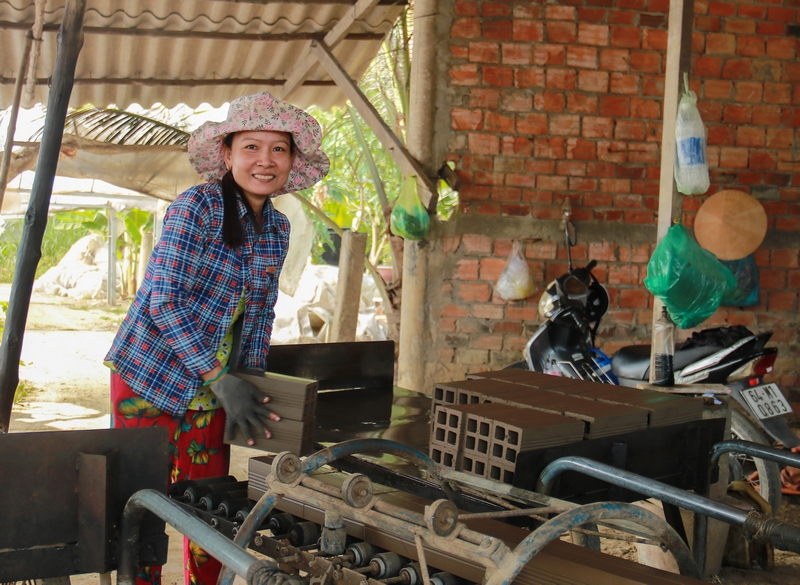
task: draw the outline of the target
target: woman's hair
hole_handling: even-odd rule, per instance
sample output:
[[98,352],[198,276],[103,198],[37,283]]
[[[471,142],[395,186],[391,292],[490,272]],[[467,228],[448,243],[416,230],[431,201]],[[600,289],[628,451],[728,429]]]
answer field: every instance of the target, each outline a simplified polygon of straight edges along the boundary
[[[230,170],[220,179],[223,198],[223,242],[235,250],[244,244],[245,235],[243,227],[238,215],[237,199],[241,199],[250,215],[254,215],[254,212],[246,197],[240,196],[240,189],[233,176],[232,170]],[[228,148],[232,147],[234,133],[230,133],[222,141]],[[289,132],[290,153],[295,153],[295,145],[293,137]]]

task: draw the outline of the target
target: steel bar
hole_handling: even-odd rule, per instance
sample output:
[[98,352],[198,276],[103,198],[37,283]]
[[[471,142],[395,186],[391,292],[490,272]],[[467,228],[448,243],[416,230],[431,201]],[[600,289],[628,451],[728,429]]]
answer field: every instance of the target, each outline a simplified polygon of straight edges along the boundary
[[0,209],[2,209],[7,183],[16,126],[20,104],[22,91],[26,75],[33,39],[33,33],[29,30],[26,35],[25,39],[25,43],[17,75],[12,103],[9,113],[9,121],[7,129],[7,133],[1,162],[0,163]]
[[787,450],[763,445],[747,441],[738,440],[722,441],[714,445],[712,449],[711,459],[712,465],[716,463],[721,456],[726,453],[735,453],[775,462],[785,466],[800,467],[800,455]]
[[137,569],[136,564],[141,520],[146,510],[157,515],[234,571],[238,575],[246,578],[252,566],[260,561],[213,529],[164,495],[154,490],[141,490],[130,498],[124,508],[120,534],[120,560],[117,579],[118,585],[135,585]]
[[687,546],[674,530],[662,519],[646,509],[631,504],[614,502],[600,502],[575,508],[549,521],[526,537],[514,550],[512,554],[506,555],[495,573],[488,577],[487,585],[507,585],[512,582],[526,564],[549,543],[576,527],[586,524],[590,524],[602,519],[624,519],[635,522],[653,531],[655,537],[663,543],[677,561],[681,574],[701,579],[700,572]]
[[[283,79],[235,78],[197,79],[133,78],[78,78],[73,80],[75,85],[127,85],[150,86],[184,86],[188,87],[207,86],[247,85],[254,86],[278,86],[284,84]],[[307,86],[333,87],[337,84],[330,80],[305,80],[302,85]],[[37,78],[31,82],[37,85],[51,86],[54,78]],[[7,85],[15,83],[15,78],[0,77],[0,85]]]
[[49,205],[59,157],[65,122],[77,62],[83,43],[82,25],[87,2],[83,0],[68,0],[65,7],[58,43],[52,86],[50,90],[41,146],[23,231],[18,250],[16,266],[9,301],[6,324],[0,348],[0,433],[8,433],[13,402],[19,379],[19,365],[25,328],[36,270],[41,256],[41,246],[47,223]]
[[567,511],[568,508],[560,507],[551,507],[547,508],[535,508],[508,510],[493,512],[472,513],[464,514],[459,514],[459,520],[468,520],[482,518],[504,518],[524,516],[530,516],[554,513],[558,514]]

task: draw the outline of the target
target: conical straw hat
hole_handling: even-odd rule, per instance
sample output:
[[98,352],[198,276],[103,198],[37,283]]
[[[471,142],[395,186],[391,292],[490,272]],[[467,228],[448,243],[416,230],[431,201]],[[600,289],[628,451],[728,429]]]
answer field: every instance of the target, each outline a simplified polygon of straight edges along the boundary
[[717,193],[707,199],[697,212],[694,227],[695,237],[701,246],[714,254],[721,260],[737,260],[752,254],[763,242],[767,228],[767,216],[760,202],[753,197],[743,192],[735,190],[725,190]]

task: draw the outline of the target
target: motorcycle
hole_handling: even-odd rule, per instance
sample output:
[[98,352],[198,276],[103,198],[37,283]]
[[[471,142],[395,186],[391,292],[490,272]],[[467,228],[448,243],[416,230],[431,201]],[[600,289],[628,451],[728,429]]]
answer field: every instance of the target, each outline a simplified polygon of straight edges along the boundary
[[[568,272],[549,284],[539,301],[539,313],[543,321],[524,348],[525,361],[507,366],[602,383],[635,387],[650,382],[651,345],[624,346],[611,359],[595,347],[595,338],[599,325],[609,306],[608,293],[592,273],[597,263],[593,259],[583,268],[573,267],[569,248],[575,245],[575,230],[567,216],[561,226],[565,232]],[[770,445],[762,430],[788,448],[800,446],[800,441],[787,424],[785,416],[793,410],[775,383],[764,383],[764,376],[772,371],[778,352],[777,348],[765,347],[772,333],[753,334],[742,326],[706,330],[696,333],[676,349],[673,360],[676,385],[719,384],[752,417],[732,409],[732,438]],[[741,456],[730,455],[731,479],[749,479],[777,513],[781,500],[780,468],[777,463]],[[761,425],[761,430],[752,422],[751,418]]]

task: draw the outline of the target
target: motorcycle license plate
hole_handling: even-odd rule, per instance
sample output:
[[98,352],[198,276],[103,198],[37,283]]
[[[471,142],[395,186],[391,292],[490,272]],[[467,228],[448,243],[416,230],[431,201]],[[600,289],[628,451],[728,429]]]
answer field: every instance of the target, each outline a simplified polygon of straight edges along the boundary
[[771,383],[760,386],[744,389],[741,391],[741,395],[750,407],[753,413],[760,419],[766,419],[787,414],[791,412],[791,407],[781,391],[776,384]]

